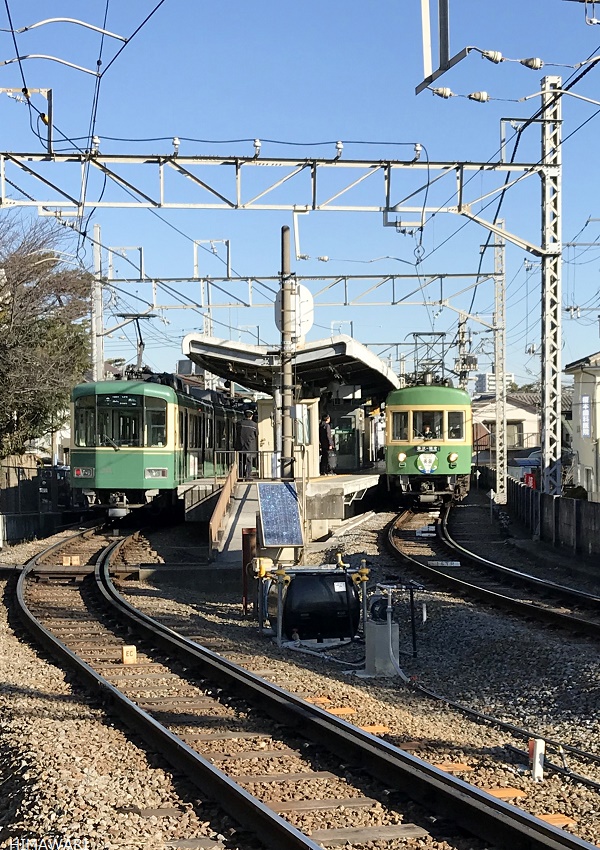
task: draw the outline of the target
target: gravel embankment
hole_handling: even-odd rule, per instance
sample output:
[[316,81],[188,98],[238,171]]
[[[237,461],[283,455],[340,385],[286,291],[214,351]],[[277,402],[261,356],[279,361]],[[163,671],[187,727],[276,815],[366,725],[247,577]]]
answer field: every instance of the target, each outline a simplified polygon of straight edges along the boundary
[[[0,591],[4,603],[0,611],[0,847],[15,847],[17,839],[31,842],[60,837],[67,846],[103,850],[165,847],[168,842],[201,837],[207,839],[206,847],[223,847],[244,850],[244,844],[237,844],[232,822],[219,822],[212,805],[199,800],[199,792],[182,783],[176,785],[160,758],[146,753],[117,725],[112,723],[92,698],[76,684],[71,683],[69,674],[43,658],[38,649],[29,643],[20,623],[11,621],[8,614],[14,578],[0,575]],[[18,564],[37,553],[48,540],[3,550],[0,562]]]
[[[570,830],[594,844],[600,840],[600,798],[598,792],[550,772],[543,783],[535,783],[504,747],[508,744],[526,751],[527,742],[506,732],[475,724],[461,713],[448,708],[444,701],[433,701],[403,686],[398,679],[360,679],[347,672],[364,653],[364,645],[329,652],[324,660],[292,649],[278,649],[270,638],[258,634],[255,622],[243,618],[238,596],[226,597],[163,586],[157,596],[132,591],[132,598],[145,612],[209,630],[212,640],[222,640],[223,653],[252,668],[279,671],[271,678],[283,687],[306,696],[329,696],[335,705],[355,707],[357,714],[349,719],[356,724],[381,723],[390,729],[386,739],[401,746],[404,741],[418,740],[426,742],[417,755],[435,762],[446,759],[450,742],[453,761],[463,761],[476,768],[463,778],[481,787],[514,786],[527,792],[519,804],[534,814],[561,813],[578,821]],[[400,631],[400,666],[415,682],[445,697],[534,732],[600,755],[600,716],[598,709],[600,663],[595,642],[479,607],[463,599],[433,589],[417,593],[417,659],[412,659],[408,606]],[[393,516],[379,514],[307,553],[307,564],[334,562],[337,551],[354,567],[365,557],[372,565],[371,582],[397,582],[406,577],[402,566],[383,548],[382,528]],[[567,756],[571,769],[600,781],[600,765],[582,765]],[[426,603],[427,621],[421,622],[422,603]],[[158,550],[166,543],[161,534],[157,536]],[[560,756],[551,754],[552,760],[560,764]]]
[[[167,841],[201,835],[216,837],[221,831],[226,848],[236,848],[235,837],[212,822],[205,804],[193,810],[167,773],[114,727],[61,670],[43,660],[35,649],[17,637],[3,607],[0,613],[0,639],[3,649],[0,671],[4,685],[0,693],[0,773],[3,793],[0,799],[0,846],[9,846],[10,838],[57,834],[88,838],[88,847],[163,847]],[[148,613],[195,623],[223,643],[224,652],[253,669],[269,669],[280,686],[306,696],[328,696],[336,706],[350,706],[357,712],[350,720],[359,724],[380,723],[390,728],[386,739],[401,746],[404,741],[422,741],[418,756],[437,762],[449,755],[474,767],[464,778],[482,787],[514,785],[527,793],[519,805],[535,814],[561,813],[576,820],[570,831],[592,843],[600,843],[600,794],[550,772],[543,783],[534,783],[504,748],[508,743],[525,750],[526,743],[507,732],[472,723],[463,714],[408,689],[396,679],[359,679],[348,672],[364,652],[363,645],[328,652],[326,659],[288,649],[278,649],[268,637],[258,634],[255,621],[243,618],[238,595],[205,594],[168,585],[157,596],[141,593],[147,586],[131,587],[132,598]],[[600,719],[598,711],[600,664],[596,646],[591,640],[573,637],[477,607],[463,599],[429,589],[417,595],[419,615],[426,602],[427,622],[418,622],[418,658],[412,659],[408,618],[401,625],[400,662],[406,674],[440,694],[560,741],[600,753]],[[333,562],[338,550],[353,567],[365,556],[372,564],[372,581],[398,581],[404,576],[402,568],[382,547],[381,529],[387,516],[375,515],[359,526],[307,554],[307,563]],[[0,563],[21,562],[32,555],[35,544],[28,544],[30,551],[1,552]],[[139,810],[170,807],[172,816],[159,817]],[[600,781],[600,767],[573,767]],[[418,840],[414,846],[433,847],[435,842]]]

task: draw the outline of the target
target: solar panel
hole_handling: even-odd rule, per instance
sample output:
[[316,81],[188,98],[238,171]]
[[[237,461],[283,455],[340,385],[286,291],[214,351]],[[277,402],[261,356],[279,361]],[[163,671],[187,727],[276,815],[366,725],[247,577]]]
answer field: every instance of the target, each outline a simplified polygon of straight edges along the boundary
[[263,546],[303,546],[303,537],[299,506],[298,495],[295,484],[288,482],[279,482],[275,483],[258,483],[259,511]]

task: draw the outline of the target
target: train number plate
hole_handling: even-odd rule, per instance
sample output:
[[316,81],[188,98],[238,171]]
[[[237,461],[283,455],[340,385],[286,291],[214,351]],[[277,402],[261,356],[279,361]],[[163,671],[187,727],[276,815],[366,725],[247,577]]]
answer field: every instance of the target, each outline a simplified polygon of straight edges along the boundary
[[461,565],[460,561],[428,561],[428,566],[443,567],[460,567]]

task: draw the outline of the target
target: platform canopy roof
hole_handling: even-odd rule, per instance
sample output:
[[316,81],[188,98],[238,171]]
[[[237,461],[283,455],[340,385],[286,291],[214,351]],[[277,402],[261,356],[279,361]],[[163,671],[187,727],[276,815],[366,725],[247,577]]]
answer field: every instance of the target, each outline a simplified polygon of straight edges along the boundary
[[[301,388],[301,396],[305,398],[317,397],[326,392],[334,392],[342,385],[360,386],[362,398],[371,397],[376,402],[383,400],[389,391],[400,387],[398,377],[382,360],[363,345],[347,335],[340,335],[299,345],[293,357],[293,366],[297,383]],[[234,381],[250,390],[272,394],[272,389],[280,374],[280,351],[269,346],[253,345],[196,334],[189,334],[183,339],[182,350],[184,355],[207,371],[224,379]]]

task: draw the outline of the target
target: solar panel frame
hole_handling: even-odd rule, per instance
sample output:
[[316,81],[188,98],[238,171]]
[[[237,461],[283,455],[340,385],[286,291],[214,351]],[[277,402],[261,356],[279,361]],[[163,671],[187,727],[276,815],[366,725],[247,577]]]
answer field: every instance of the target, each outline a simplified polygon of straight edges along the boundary
[[298,495],[295,484],[291,482],[262,482],[257,484],[259,507],[261,536],[263,547],[280,546],[304,546]]

